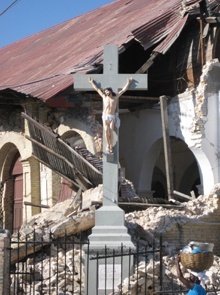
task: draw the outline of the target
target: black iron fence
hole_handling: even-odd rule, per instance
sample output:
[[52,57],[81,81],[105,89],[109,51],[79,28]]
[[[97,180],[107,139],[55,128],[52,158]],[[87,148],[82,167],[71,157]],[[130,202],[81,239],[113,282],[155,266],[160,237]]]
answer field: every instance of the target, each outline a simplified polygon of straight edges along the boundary
[[[180,287],[175,278],[172,274],[167,274],[164,268],[161,238],[152,243],[147,245],[139,244],[132,248],[127,249],[123,244],[113,249],[107,246],[103,250],[96,251],[92,248],[87,239],[86,235],[65,236],[55,240],[50,233],[32,231],[23,236],[19,233],[11,239],[10,257],[11,261],[10,274],[10,295],[19,295],[23,294],[34,295],[70,295],[75,294],[79,295],[83,294],[88,295],[120,295],[130,295],[177,294],[182,295],[187,291]],[[209,294],[218,294],[215,287]]]
[[54,240],[50,233],[46,238],[45,235],[34,231],[31,233],[26,235],[25,239],[18,233],[16,238],[11,240],[11,265],[10,276],[11,280],[10,293],[14,295],[21,294],[60,294],[76,294],[76,289],[78,294],[84,294],[83,253],[82,247],[89,244],[77,236],[67,236]]

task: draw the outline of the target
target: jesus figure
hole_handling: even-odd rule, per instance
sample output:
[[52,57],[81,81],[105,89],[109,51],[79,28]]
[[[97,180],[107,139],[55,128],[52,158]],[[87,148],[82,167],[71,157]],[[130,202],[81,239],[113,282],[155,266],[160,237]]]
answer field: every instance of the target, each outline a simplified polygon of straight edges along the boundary
[[102,98],[103,102],[103,111],[102,116],[104,132],[106,140],[107,143],[106,148],[107,153],[113,153],[113,135],[114,127],[119,128],[120,126],[120,120],[116,111],[119,98],[129,87],[129,86],[132,82],[133,78],[128,78],[126,84],[116,95],[113,91],[111,87],[105,88],[103,92],[97,85],[95,81],[90,77],[89,80],[92,86],[98,93]]

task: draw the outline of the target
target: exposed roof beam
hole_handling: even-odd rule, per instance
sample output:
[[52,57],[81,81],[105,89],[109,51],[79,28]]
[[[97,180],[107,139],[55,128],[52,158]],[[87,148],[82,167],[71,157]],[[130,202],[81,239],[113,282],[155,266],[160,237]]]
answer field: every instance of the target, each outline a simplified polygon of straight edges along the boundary
[[150,66],[154,63],[154,59],[160,54],[158,52],[154,52],[151,56],[139,69],[136,73],[143,73],[147,71]]

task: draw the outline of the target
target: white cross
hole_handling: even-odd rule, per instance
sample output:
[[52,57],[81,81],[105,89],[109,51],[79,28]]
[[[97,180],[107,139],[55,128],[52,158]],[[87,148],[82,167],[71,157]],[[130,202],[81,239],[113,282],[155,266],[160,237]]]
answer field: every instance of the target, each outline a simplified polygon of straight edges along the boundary
[[[111,87],[113,91],[117,94],[119,90],[123,88],[126,84],[128,78],[132,77],[132,82],[129,87],[129,90],[147,90],[147,74],[122,74],[118,73],[118,47],[114,45],[106,45],[104,48],[103,70],[103,74],[91,74],[87,75],[77,74],[74,75],[74,89],[77,91],[89,91],[94,90],[92,86],[89,82],[89,77],[94,79],[98,87],[104,89],[108,87]],[[118,140],[116,140],[116,144],[114,148],[114,154],[110,155],[103,153],[103,205],[110,205],[117,204],[118,198]],[[103,135],[103,148],[105,148],[105,138]],[[117,129],[116,131],[117,136],[118,138]]]

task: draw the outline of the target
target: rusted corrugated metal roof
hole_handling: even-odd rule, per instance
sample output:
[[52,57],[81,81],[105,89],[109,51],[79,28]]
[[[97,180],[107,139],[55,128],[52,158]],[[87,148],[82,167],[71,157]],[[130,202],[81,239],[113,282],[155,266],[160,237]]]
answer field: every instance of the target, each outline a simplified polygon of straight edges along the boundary
[[[40,98],[45,101],[73,84],[73,73],[81,70],[86,71],[92,68],[92,64],[101,62],[104,44],[116,44],[122,52],[123,45],[133,39],[138,40],[145,49],[162,41],[164,42],[156,48],[156,51],[164,53],[175,40],[185,23],[188,13],[198,9],[199,0],[189,1],[184,1],[187,5],[183,5],[181,0],[119,0],[78,17],[77,17],[15,43],[0,49],[0,90],[9,88],[27,95]],[[209,0],[214,4],[215,0]]]

